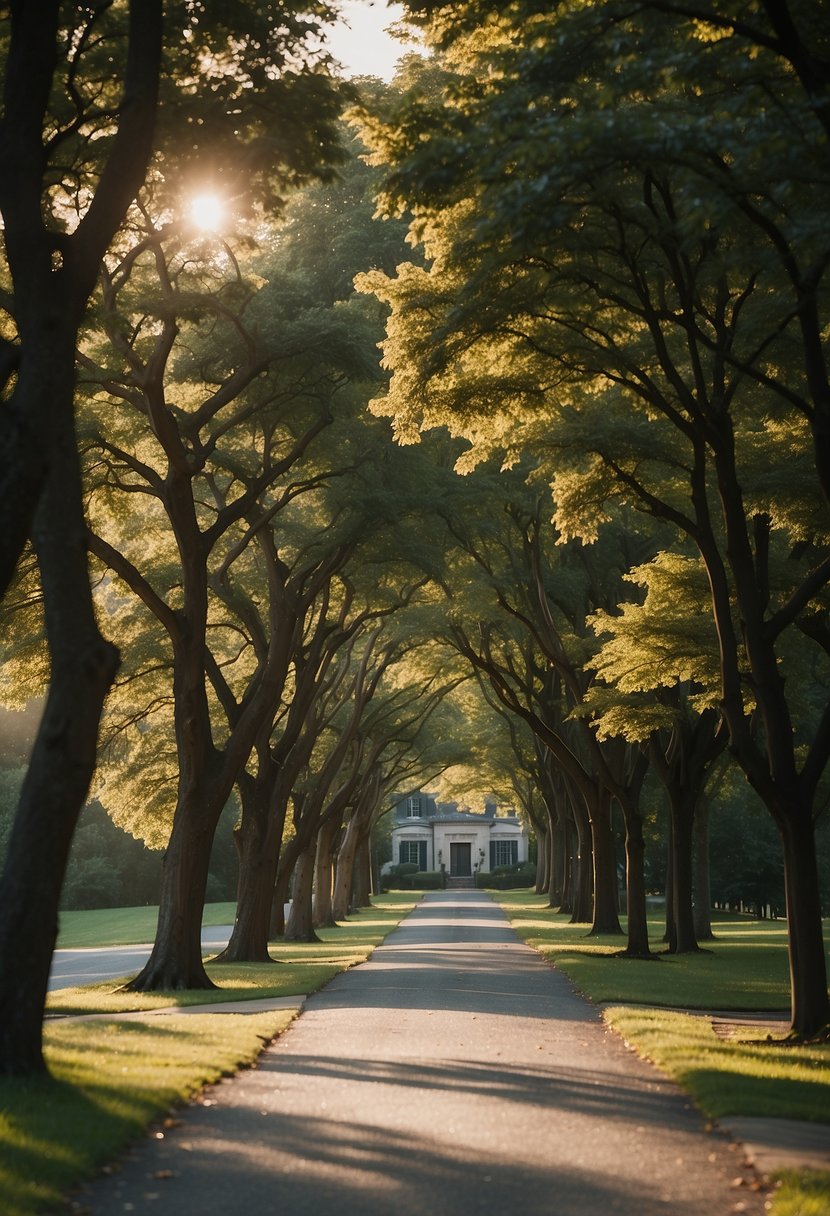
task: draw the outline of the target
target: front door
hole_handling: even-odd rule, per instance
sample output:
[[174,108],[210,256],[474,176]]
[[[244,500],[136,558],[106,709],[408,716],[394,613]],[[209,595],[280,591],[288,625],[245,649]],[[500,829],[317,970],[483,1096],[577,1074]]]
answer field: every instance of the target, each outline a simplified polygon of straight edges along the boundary
[[464,877],[472,875],[471,856],[471,843],[450,843],[450,876]]

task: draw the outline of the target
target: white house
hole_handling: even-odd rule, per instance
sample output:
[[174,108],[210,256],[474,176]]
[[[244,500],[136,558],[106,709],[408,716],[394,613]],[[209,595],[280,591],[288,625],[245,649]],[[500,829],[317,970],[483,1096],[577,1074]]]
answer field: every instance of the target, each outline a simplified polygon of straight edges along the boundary
[[459,811],[454,803],[445,804],[437,803],[433,795],[419,792],[399,799],[394,808],[395,824],[392,831],[392,864],[415,863],[421,871],[436,871],[444,868],[450,877],[466,877],[480,871],[486,873],[503,866],[512,865],[528,860],[528,836],[515,815],[497,816],[495,803],[487,802],[483,813]]

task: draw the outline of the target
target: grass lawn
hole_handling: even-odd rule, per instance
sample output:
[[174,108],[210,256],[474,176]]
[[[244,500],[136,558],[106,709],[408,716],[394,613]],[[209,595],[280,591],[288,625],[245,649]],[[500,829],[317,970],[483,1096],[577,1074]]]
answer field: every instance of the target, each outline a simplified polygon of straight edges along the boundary
[[[655,1004],[675,1008],[741,1010],[789,1010],[789,988],[786,929],[783,921],[758,921],[736,915],[714,914],[714,930],[717,938],[701,954],[677,956],[662,954],[658,961],[642,961],[614,957],[625,945],[625,937],[586,937],[586,925],[570,925],[567,916],[556,914],[545,908],[545,897],[522,891],[496,893],[519,935],[569,976],[576,987],[594,1001]],[[652,949],[663,952],[664,920],[656,918],[649,921]]]
[[[57,948],[76,948],[115,945],[127,945],[149,943],[154,940],[158,914],[158,906],[134,907],[61,912]],[[236,905],[232,902],[205,904],[203,927],[233,924]]]
[[[769,1044],[759,1032],[754,1043],[750,1032],[739,1041],[718,1039],[707,1016],[680,1013],[675,1010],[789,1010],[789,990],[785,924],[717,914],[713,926],[717,938],[702,954],[673,957],[664,955],[656,962],[615,958],[625,939],[586,937],[586,925],[568,925],[567,918],[545,909],[545,898],[523,890],[495,894],[520,936],[566,974],[583,994],[595,1002],[608,1002],[605,1019],[632,1046],[682,1085],[708,1117],[765,1116],[830,1123],[830,1044],[793,1047]],[[772,1209],[773,1216],[827,1216],[830,1211],[830,1173],[782,1172]],[[653,949],[662,950],[663,922],[650,922]]]
[[[295,1015],[290,1010],[241,1016],[201,1014],[131,1022],[50,1020],[45,1027],[45,1049],[52,1077],[41,1080],[0,1079],[0,1191],[2,1216],[33,1216],[62,1204],[62,1195],[113,1157],[151,1123],[213,1081],[253,1061],[267,1041],[284,1029]],[[50,995],[50,1012],[111,1012],[311,992],[341,971],[365,959],[419,899],[411,893],[389,893],[336,929],[321,931],[321,943],[276,945],[271,950],[278,962],[255,966],[207,965],[213,980],[223,986],[218,991],[143,995],[116,993],[117,982],[63,990]],[[135,917],[123,916],[125,930]],[[145,914],[147,909],[130,909],[126,912]],[[76,912],[76,918],[96,915]]]

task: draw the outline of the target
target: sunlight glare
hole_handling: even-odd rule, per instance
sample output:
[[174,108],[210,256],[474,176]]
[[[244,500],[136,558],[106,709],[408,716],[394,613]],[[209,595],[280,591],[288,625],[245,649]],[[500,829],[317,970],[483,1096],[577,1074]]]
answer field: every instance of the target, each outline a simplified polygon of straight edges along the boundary
[[190,219],[197,227],[205,231],[217,232],[222,225],[225,215],[225,210],[222,200],[214,194],[201,194],[193,198],[190,203],[189,210]]

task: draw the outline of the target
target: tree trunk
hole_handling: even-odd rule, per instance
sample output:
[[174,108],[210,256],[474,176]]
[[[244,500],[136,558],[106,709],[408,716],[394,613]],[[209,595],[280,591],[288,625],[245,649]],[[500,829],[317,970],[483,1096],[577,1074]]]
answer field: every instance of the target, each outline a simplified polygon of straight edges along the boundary
[[826,961],[822,927],[821,904],[815,844],[814,826],[808,812],[794,813],[791,808],[781,830],[783,840],[791,987],[791,1031],[800,1038],[808,1039],[826,1031],[830,1023],[830,1006],[828,1002]]
[[571,923],[590,923],[592,918],[593,904],[593,877],[594,871],[591,830],[587,812],[581,803],[576,800],[572,803],[577,840],[577,846],[575,870],[574,901]]
[[372,883],[370,842],[370,835],[368,831],[358,842],[354,865],[354,876],[353,883],[354,889],[353,902],[355,908],[371,907]]
[[333,913],[333,879],[334,871],[333,848],[341,829],[341,820],[333,818],[330,822],[323,825],[317,837],[313,906],[313,923],[316,928],[337,926]]
[[284,937],[286,925],[285,907],[289,900],[289,893],[292,874],[292,867],[282,865],[289,845],[282,850],[277,875],[271,897],[271,910],[269,928],[269,941]]
[[552,909],[560,908],[561,904],[561,892],[557,890],[556,854],[554,833],[555,829],[554,820],[550,817],[545,839],[545,892],[547,896],[547,906]]
[[669,812],[667,824],[666,841],[665,915],[666,923],[663,941],[668,944],[670,953],[675,952],[676,940],[676,928],[674,890],[674,851],[672,817]]
[[714,940],[711,918],[711,891],[709,845],[710,801],[705,795],[699,800],[694,819],[693,838],[694,859],[693,864],[693,884],[694,930],[698,942]]
[[537,894],[543,894],[548,890],[549,880],[548,869],[549,851],[549,833],[542,827],[541,823],[536,823],[536,830],[537,854],[536,865],[535,890]]
[[296,866],[305,842],[301,837],[294,836],[281,850],[273,894],[269,932],[269,938],[284,937],[286,928],[285,906],[289,901],[289,894],[291,890]]
[[179,771],[178,794],[170,839],[163,862],[158,926],[151,956],[136,978],[126,987],[130,991],[182,990],[214,987],[202,964],[201,925],[211,851],[216,828],[237,774],[228,779],[227,767],[213,746],[209,709],[204,680],[204,644],[207,598],[200,593],[204,577],[203,563],[194,559],[191,571],[185,570],[185,584],[195,585],[193,612],[179,638],[174,640],[174,680],[175,726]]
[[258,962],[274,962],[268,948],[271,906],[286,814],[285,800],[276,796],[275,780],[252,779],[245,773],[238,784],[242,806],[242,819],[234,835],[239,857],[239,881],[236,912],[232,933],[227,946],[215,961],[223,963]]
[[628,939],[624,956],[635,958],[653,958],[649,942],[644,867],[645,844],[642,827],[642,818],[634,807],[624,807],[625,827],[627,918]]
[[8,845],[0,891],[0,1073],[22,1075],[44,1072],[41,1031],[49,971],[57,932],[59,899],[72,837],[95,768],[97,737],[102,707],[118,666],[118,651],[101,637],[95,621],[86,556],[86,536],[74,428],[66,426],[35,518],[34,537],[41,570],[51,662],[50,687]]
[[616,858],[610,798],[604,790],[597,790],[589,810],[593,856],[593,916],[589,935],[622,935],[618,909]]
[[576,867],[576,830],[572,821],[567,817],[563,822],[563,863],[564,867],[562,899],[559,908],[562,913],[572,913],[574,905],[574,894]]
[[295,867],[291,908],[285,930],[285,941],[315,942],[320,940],[314,930],[312,912],[313,885],[316,850],[316,842],[314,842],[301,852]]
[[338,855],[336,868],[333,903],[334,916],[337,921],[346,920],[352,907],[354,866],[360,835],[360,826],[358,820],[358,815],[354,813],[348,823]]
[[550,863],[549,906],[561,909],[563,898],[566,865],[565,834],[559,820],[552,822],[549,834],[550,842]]
[[672,851],[674,934],[670,949],[672,954],[694,953],[700,951],[694,930],[692,873],[694,804],[686,791],[674,786],[670,791],[672,830]]
[[191,801],[179,803],[163,864],[158,927],[150,958],[136,978],[125,986],[127,991],[165,991],[215,988],[204,968],[202,959],[201,924],[212,845],[222,805],[207,806],[199,788],[190,792]]

